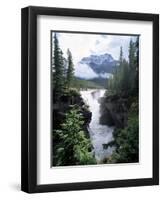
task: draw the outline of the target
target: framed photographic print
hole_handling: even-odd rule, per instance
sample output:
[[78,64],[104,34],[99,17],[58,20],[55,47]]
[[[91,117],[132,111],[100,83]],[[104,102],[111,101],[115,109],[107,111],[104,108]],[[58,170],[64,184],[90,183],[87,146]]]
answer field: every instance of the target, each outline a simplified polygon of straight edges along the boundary
[[74,190],[153,185],[159,185],[159,16],[155,14],[133,13],[105,11],[39,7],[30,6],[22,9],[22,138],[22,190],[29,193]]

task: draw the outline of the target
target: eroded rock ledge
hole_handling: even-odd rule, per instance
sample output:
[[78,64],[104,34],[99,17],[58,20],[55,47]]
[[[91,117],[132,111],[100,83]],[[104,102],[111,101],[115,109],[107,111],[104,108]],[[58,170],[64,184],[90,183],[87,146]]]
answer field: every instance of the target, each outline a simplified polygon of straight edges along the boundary
[[105,124],[110,126],[114,126],[117,128],[122,128],[126,126],[127,122],[128,115],[129,101],[127,96],[114,95],[110,95],[110,96],[103,97],[101,100],[101,116],[100,120],[101,124]]
[[[55,101],[55,98],[53,98],[54,100],[52,103],[53,116],[52,119],[53,119],[52,126],[53,130],[55,129],[59,129],[61,124],[64,122],[66,114],[71,108],[72,110],[72,106],[76,106],[80,109],[81,113],[83,116],[84,124],[83,128],[86,133],[88,133],[87,127],[91,120],[92,114],[89,110],[88,106],[86,105],[81,96],[79,92],[74,91],[72,92],[73,91],[65,93],[63,95],[59,97],[59,101]],[[87,135],[88,137],[88,134]]]

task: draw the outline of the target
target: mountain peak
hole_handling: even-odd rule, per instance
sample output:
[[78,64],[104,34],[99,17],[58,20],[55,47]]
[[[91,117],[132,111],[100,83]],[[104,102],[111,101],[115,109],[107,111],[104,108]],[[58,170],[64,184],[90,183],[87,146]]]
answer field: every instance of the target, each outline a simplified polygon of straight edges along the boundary
[[91,62],[93,62],[97,64],[101,64],[105,61],[110,62],[114,61],[114,60],[111,54],[106,53],[104,54],[96,55],[98,54],[93,54],[88,57],[81,58],[83,59],[79,62],[81,63],[88,64]]
[[81,59],[80,64],[86,64],[90,66],[94,72],[98,74],[105,73],[112,73],[114,68],[115,68],[116,64],[117,66],[118,61],[114,60],[114,59],[111,54],[107,53],[103,53],[105,54],[98,54],[100,55],[94,54],[93,54],[87,57],[82,58],[82,61]]

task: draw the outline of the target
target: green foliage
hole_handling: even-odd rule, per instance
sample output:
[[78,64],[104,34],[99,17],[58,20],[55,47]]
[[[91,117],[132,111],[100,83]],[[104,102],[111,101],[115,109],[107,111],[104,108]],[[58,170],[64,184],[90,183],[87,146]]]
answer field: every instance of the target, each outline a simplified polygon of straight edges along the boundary
[[119,65],[114,72],[113,77],[108,80],[108,88],[107,95],[115,95],[126,98],[125,106],[126,108],[127,124],[122,128],[115,128],[114,135],[114,144],[116,145],[116,149],[112,155],[108,160],[109,163],[122,163],[139,162],[139,131],[138,108],[138,78],[139,62],[138,64],[139,56],[139,39],[138,36],[134,43],[131,39],[129,46],[129,59],[127,62],[123,57],[123,50],[121,46],[120,51]]
[[64,72],[65,71],[64,66],[64,62],[63,53],[59,46],[59,42],[56,34],[56,32],[54,38],[54,43],[52,43],[53,51],[52,50],[53,61],[53,65],[52,65],[53,67],[52,72],[53,70],[53,86],[55,90],[55,94],[59,97],[62,92],[64,88],[65,81]]
[[108,94],[113,94],[111,95],[119,94],[132,95],[138,93],[138,52],[139,54],[138,47],[138,40],[137,38],[136,42],[130,41],[129,50],[129,61],[126,61],[123,57],[123,50],[121,46],[120,51],[119,65],[114,72],[113,77],[111,77],[108,81]]
[[75,88],[71,88],[66,90],[65,90],[63,94],[63,95],[71,97],[80,96],[79,90],[78,90]]
[[[56,101],[59,101],[61,96],[63,96],[69,90],[71,90],[72,83],[74,78],[74,67],[73,62],[72,55],[69,49],[67,51],[67,60],[63,57],[63,53],[59,45],[59,41],[58,40],[56,32],[52,41],[52,76],[53,92],[53,96],[54,96]],[[67,68],[66,66],[67,64]]]
[[133,102],[130,109],[127,126],[123,129],[117,129],[114,134],[115,136],[116,149],[114,153],[112,154],[111,161],[117,163],[123,163],[138,162],[139,160],[139,129],[138,110],[138,104],[137,102]]
[[139,39],[137,36],[137,39],[134,43],[132,40],[130,41],[129,50],[129,61],[130,77],[129,75],[130,82],[130,86],[132,94],[134,94],[138,92],[138,71],[139,65],[138,61],[139,55]]
[[133,39],[130,40],[129,49],[129,64],[130,68],[134,69],[135,67],[135,63],[136,49],[135,43],[131,40]]
[[[79,97],[80,95],[77,85],[74,79],[74,67],[73,63],[72,54],[68,48],[67,55],[67,61],[63,56],[62,50],[60,48],[58,39],[55,33],[52,43],[52,59],[53,91],[53,96],[55,104],[55,108],[57,108],[58,116],[62,116],[62,120],[61,118],[60,121],[64,121],[64,111],[68,110],[72,108],[66,115],[65,121],[61,124],[57,124],[57,130],[53,131],[53,164],[55,166],[74,165],[91,164],[95,164],[95,159],[92,154],[91,149],[91,141],[87,138],[83,128],[84,124],[84,120],[80,110],[74,107],[75,97]],[[65,101],[68,105],[63,108],[63,102],[61,101]]]
[[120,55],[119,59],[120,65],[122,64],[123,60],[123,50],[121,45],[120,50]]
[[72,55],[69,49],[67,51],[68,59],[67,57],[68,62],[67,77],[67,88],[70,88],[74,75],[74,67],[72,57]]
[[55,130],[53,136],[53,141],[57,140],[59,142],[54,146],[53,159],[53,165],[58,166],[74,165],[95,164],[95,160],[92,154],[93,153],[89,151],[91,148],[91,143],[89,139],[86,136],[82,128],[82,127],[84,123],[82,115],[80,113],[79,109],[73,108],[66,114],[66,117],[65,122],[61,125],[61,129],[59,130]]
[[130,82],[129,75],[130,75],[128,63],[126,60],[123,60],[121,64],[117,69],[114,74],[113,77],[109,78],[108,83],[108,91],[109,93],[115,95],[113,94],[117,94],[128,93],[130,89]]
[[99,89],[103,88],[103,87],[96,83],[92,81],[85,80],[76,78],[75,76],[72,82],[72,87],[80,89],[89,89],[87,88],[92,89]]

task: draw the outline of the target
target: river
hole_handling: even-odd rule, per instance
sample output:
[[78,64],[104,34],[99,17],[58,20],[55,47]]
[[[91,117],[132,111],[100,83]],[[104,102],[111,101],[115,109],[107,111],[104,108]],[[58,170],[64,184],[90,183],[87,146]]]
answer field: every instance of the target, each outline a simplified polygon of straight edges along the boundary
[[88,129],[90,136],[91,141],[94,148],[95,157],[97,162],[97,163],[101,163],[104,159],[109,157],[112,153],[115,148],[116,147],[111,147],[103,148],[103,144],[107,144],[112,141],[113,141],[113,132],[114,128],[109,126],[100,124],[100,102],[100,98],[104,96],[105,90],[103,89],[89,89],[91,90],[81,91],[80,90],[81,95],[85,102],[89,107],[89,109],[92,113],[92,117]]

